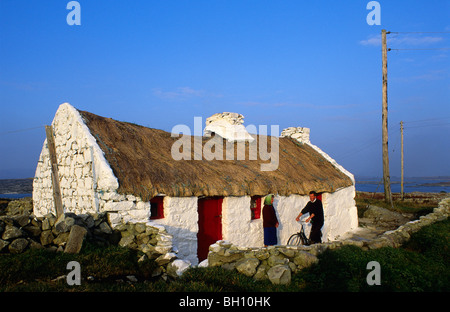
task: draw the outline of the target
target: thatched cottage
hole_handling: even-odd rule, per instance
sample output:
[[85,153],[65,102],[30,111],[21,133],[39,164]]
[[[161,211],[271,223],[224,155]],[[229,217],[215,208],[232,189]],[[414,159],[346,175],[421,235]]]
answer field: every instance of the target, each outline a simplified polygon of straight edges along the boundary
[[[248,134],[242,126],[242,116],[237,114],[217,114],[207,121],[206,133],[215,135],[202,137],[184,136],[195,148],[183,148],[183,157],[174,160],[173,147],[180,143],[179,136],[160,130],[98,116],[88,112],[78,110],[65,102],[58,109],[52,123],[59,177],[60,191],[64,211],[78,214],[89,212],[107,212],[112,226],[128,222],[147,222],[165,227],[167,232],[173,235],[173,245],[180,258],[189,260],[193,265],[206,258],[209,245],[220,239],[226,240],[236,245],[251,247],[263,246],[262,203],[265,196],[271,193],[276,195],[274,204],[280,223],[278,230],[279,242],[285,244],[289,236],[298,230],[299,226],[295,218],[308,201],[310,189],[321,193],[325,216],[323,231],[323,240],[334,240],[340,235],[356,228],[358,224],[355,202],[355,185],[353,176],[317,147],[309,143],[309,128],[287,128],[276,141],[278,149],[277,162],[273,170],[261,170],[263,164],[271,161],[257,153],[256,159],[249,157],[253,140],[262,142],[275,148],[273,137]],[[33,185],[34,214],[40,216],[55,211],[51,175],[51,163],[46,139],[39,158]],[[196,155],[195,144],[205,148],[213,139],[236,147],[235,156],[241,142],[247,157],[206,159],[204,155]],[[228,137],[230,132],[239,135]]]

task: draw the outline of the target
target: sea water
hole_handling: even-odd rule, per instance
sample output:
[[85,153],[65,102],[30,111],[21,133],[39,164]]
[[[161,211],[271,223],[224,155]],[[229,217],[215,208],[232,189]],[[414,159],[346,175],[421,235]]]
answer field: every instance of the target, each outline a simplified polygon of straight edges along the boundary
[[[419,192],[429,192],[433,193],[446,192],[446,193],[450,192],[450,177],[446,177],[440,178],[406,178],[404,181],[404,193]],[[356,177],[356,190],[366,192],[384,192],[384,187],[382,178],[368,177]],[[391,179],[391,192],[396,193],[400,193],[401,189],[400,179],[394,178],[396,179]]]

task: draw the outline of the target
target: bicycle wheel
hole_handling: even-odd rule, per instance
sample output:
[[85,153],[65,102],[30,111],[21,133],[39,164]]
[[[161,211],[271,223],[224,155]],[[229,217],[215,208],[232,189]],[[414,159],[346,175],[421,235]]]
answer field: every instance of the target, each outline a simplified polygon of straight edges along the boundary
[[292,236],[288,239],[287,245],[297,246],[302,244],[302,241],[300,236],[297,232],[297,234],[290,235]]
[[300,238],[302,245],[309,246],[310,244],[309,239],[307,239],[306,235],[304,233],[300,233]]

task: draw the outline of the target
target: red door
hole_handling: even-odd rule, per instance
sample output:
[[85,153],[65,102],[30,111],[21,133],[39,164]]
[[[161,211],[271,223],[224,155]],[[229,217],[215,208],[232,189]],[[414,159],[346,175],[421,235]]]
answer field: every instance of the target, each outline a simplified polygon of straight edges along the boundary
[[198,224],[199,228],[197,236],[198,244],[198,256],[199,262],[207,258],[209,250],[209,246],[217,241],[222,239],[222,225],[221,221],[222,209],[222,204],[223,198],[219,197],[212,198],[203,198],[198,200]]

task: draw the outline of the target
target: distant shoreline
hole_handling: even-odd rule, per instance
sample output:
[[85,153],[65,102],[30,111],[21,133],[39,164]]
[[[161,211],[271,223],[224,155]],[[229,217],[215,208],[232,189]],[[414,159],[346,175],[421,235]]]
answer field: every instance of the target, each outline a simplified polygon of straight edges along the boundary
[[[439,182],[435,183],[427,183],[415,184],[415,182],[409,182],[407,181],[403,183],[406,184],[414,184],[418,187],[425,186],[439,186],[450,187],[450,181]],[[378,181],[356,181],[356,183],[361,184],[383,184]],[[398,181],[391,181],[391,184],[399,184],[402,182]]]
[[[442,193],[450,193],[450,176],[441,176],[439,177],[405,178],[404,187],[405,185],[404,193],[433,193],[437,194]],[[23,179],[0,179],[0,198],[11,199],[15,199],[32,196],[33,188],[33,178],[27,178]],[[376,177],[369,177],[356,177],[356,192],[383,193],[383,185],[382,180]],[[392,193],[400,193],[400,182],[394,177],[391,182],[392,188]]]

